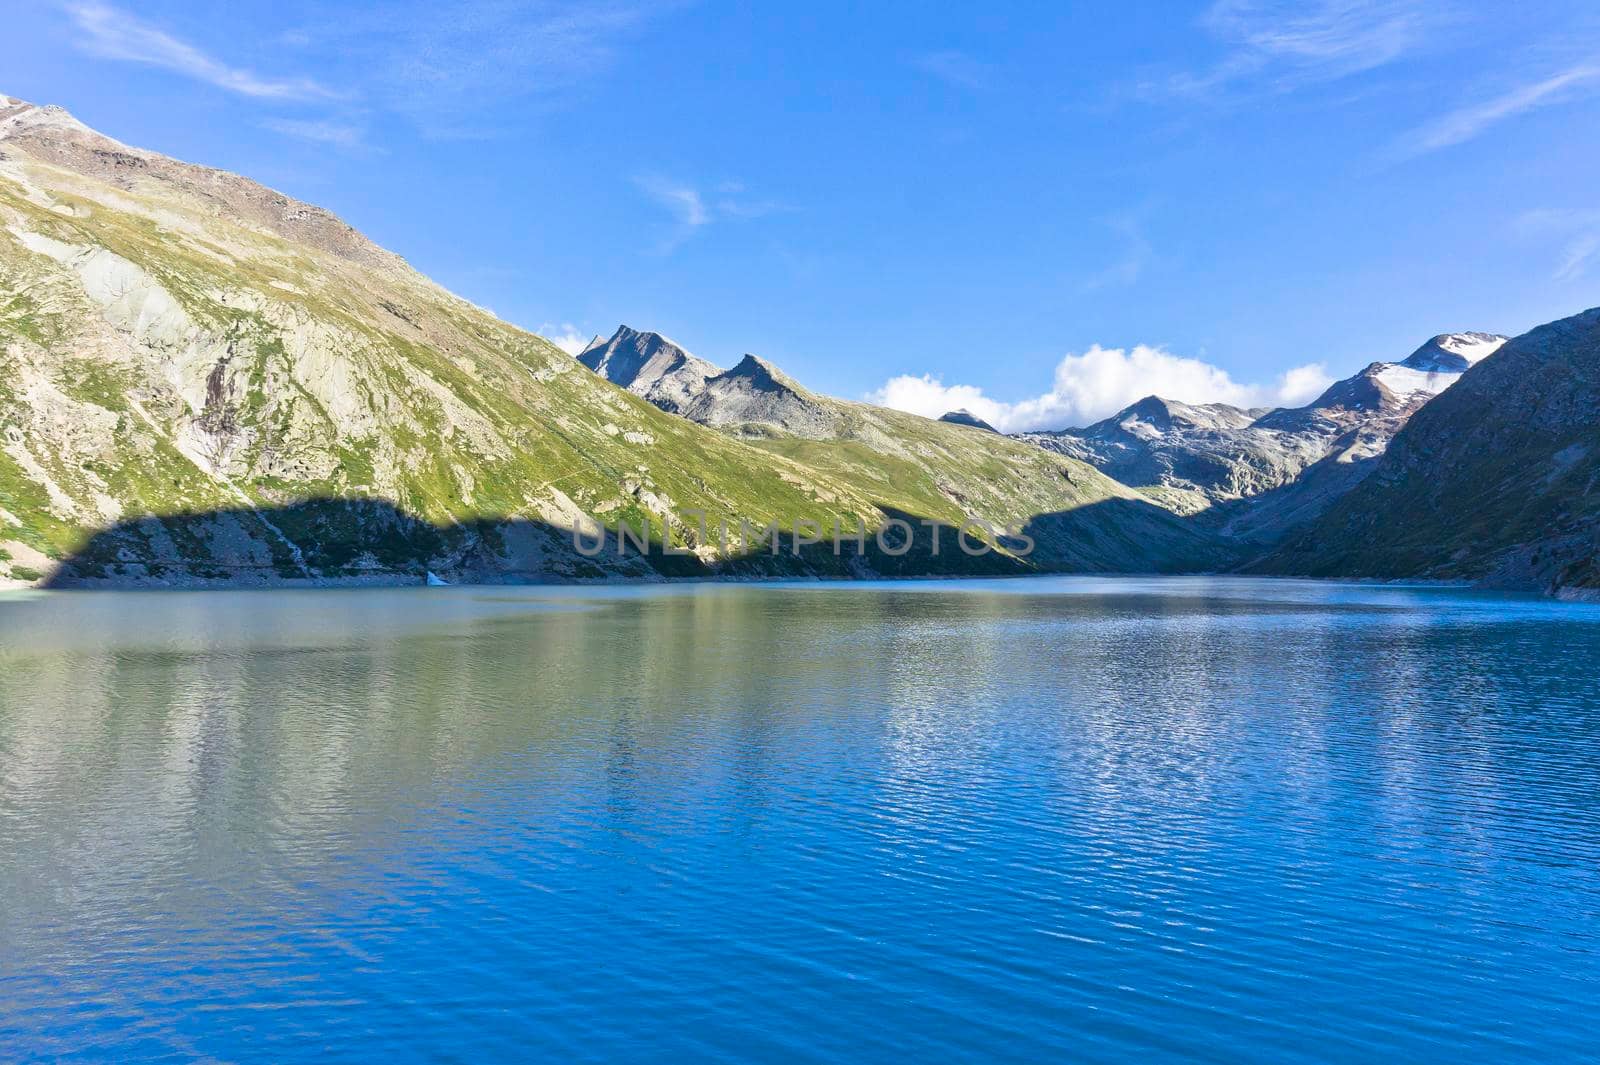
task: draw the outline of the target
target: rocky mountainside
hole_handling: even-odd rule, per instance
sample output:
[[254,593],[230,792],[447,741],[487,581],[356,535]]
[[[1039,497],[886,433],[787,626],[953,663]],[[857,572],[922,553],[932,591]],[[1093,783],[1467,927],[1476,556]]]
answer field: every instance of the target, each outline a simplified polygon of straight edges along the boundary
[[1205,525],[1244,540],[1270,540],[1299,522],[1314,519],[1323,507],[1358,483],[1408,418],[1459,378],[1462,370],[1490,355],[1506,339],[1491,334],[1465,333],[1435,336],[1401,363],[1376,362],[1330,387],[1310,405],[1290,409],[1244,409],[1223,404],[1190,405],[1151,396],[1086,429],[1027,434],[1023,438],[1054,451],[1085,461],[1125,484],[1139,488],[1178,513],[1198,516]]
[[[1235,560],[1234,550],[1214,534],[1182,522],[1135,491],[1078,462],[1057,457],[1040,465],[1038,447],[996,435],[986,439],[965,426],[815,393],[768,361],[748,354],[732,369],[708,376],[696,395],[659,404],[688,419],[852,485],[869,486],[887,513],[903,515],[1004,515],[1009,527],[1026,529],[1040,544],[1049,565],[1071,569],[1173,570],[1188,567],[1214,570]],[[656,351],[671,343],[659,335],[623,327],[612,338],[641,350]],[[670,364],[661,360],[633,375],[628,386],[642,394],[660,394],[653,374]],[[1050,505],[1047,499],[1065,490],[1076,501],[1066,509]],[[1077,502],[1091,495],[1099,498],[1093,503]]]
[[1492,359],[1478,361],[1445,393],[1427,404],[1399,431],[1368,477],[1330,507],[1319,522],[1301,529],[1255,569],[1265,572],[1391,578],[1458,578],[1573,595],[1595,595],[1600,588],[1600,308],[1537,328],[1504,344]]
[[685,406],[684,415],[701,424],[753,437],[760,437],[778,433],[817,439],[831,439],[842,433],[839,415],[829,401],[812,393],[772,364],[754,355],[747,354],[734,368],[707,379],[701,391]]
[[[795,393],[837,427],[825,441],[785,433],[788,402],[747,404],[751,417],[778,417],[769,440],[736,427],[725,433],[667,413],[583,366],[555,347],[446,292],[331,214],[234,175],[176,161],[104,138],[59,110],[0,97],[0,581],[92,582],[420,581],[428,570],[457,581],[725,572],[1015,572],[1042,569],[1153,570],[1216,564],[1216,543],[1090,467],[1017,441],[978,441],[969,429]],[[570,531],[622,520],[635,527],[677,508],[701,508],[716,522],[879,529],[891,515],[958,523],[970,513],[1000,526],[1037,528],[1039,549],[1024,561],[1001,549],[980,563],[946,552],[789,560],[748,554],[676,521],[665,540],[692,553],[665,557],[659,523],[653,557],[579,554]],[[760,363],[713,376],[730,398],[752,399],[782,378]],[[638,356],[688,368],[663,348],[625,352],[620,344],[601,365],[621,367]]]

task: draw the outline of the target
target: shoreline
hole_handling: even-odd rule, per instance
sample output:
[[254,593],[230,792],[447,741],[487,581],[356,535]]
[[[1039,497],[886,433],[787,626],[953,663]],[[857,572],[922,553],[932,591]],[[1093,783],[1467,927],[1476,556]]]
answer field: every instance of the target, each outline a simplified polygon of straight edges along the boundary
[[1528,586],[1508,586],[1461,579],[1341,577],[1240,573],[1222,571],[1169,573],[1114,571],[1044,571],[1035,573],[985,574],[937,573],[933,574],[848,576],[805,574],[760,575],[742,574],[671,576],[656,574],[645,576],[568,577],[554,573],[497,579],[451,580],[441,586],[430,586],[425,577],[393,573],[331,577],[303,577],[256,580],[199,577],[153,578],[129,580],[93,578],[52,585],[49,579],[31,583],[0,581],[0,594],[55,592],[162,592],[299,591],[425,588],[483,589],[516,588],[607,588],[715,585],[783,585],[922,584],[959,581],[1002,582],[1047,578],[1122,579],[1141,580],[1231,579],[1387,588],[1459,589],[1509,593],[1574,602],[1600,602],[1600,589],[1564,588],[1546,591]]

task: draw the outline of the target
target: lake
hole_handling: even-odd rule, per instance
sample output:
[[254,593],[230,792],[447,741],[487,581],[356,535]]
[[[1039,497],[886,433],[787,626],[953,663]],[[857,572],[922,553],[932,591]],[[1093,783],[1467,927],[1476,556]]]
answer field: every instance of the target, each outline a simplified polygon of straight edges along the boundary
[[1317,1061],[1464,1057],[1551,1062],[1592,1055],[1600,1025],[1600,607],[1456,590],[1234,579],[1039,579],[986,582],[23,594],[0,597],[0,1058],[21,1059],[728,1061]]

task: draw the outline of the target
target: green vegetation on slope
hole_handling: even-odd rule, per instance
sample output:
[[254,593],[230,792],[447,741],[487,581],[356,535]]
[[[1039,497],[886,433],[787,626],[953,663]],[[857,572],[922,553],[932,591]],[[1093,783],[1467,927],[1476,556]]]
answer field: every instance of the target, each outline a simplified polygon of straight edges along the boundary
[[[671,416],[590,373],[544,339],[515,329],[389,259],[355,259],[229,216],[156,171],[109,184],[90,161],[75,169],[28,157],[11,141],[0,175],[0,506],[17,524],[0,535],[59,559],[79,552],[88,576],[409,573],[440,566],[468,576],[638,574],[630,560],[580,558],[565,534],[576,524],[648,526],[654,544],[698,548],[697,566],[731,563],[739,547],[703,543],[690,521],[662,528],[661,514],[700,509],[716,525],[880,529],[889,514],[960,524],[968,515],[1014,530],[1052,515],[1079,515],[1086,535],[1044,537],[1050,548],[1016,567],[1147,569],[1205,554],[1196,534],[1085,465],[992,435],[885,411],[861,419],[876,426],[857,440],[744,440]],[[890,567],[899,573],[991,567],[916,553]],[[1115,534],[1092,527],[1108,502],[1132,532]],[[848,563],[814,551],[801,568],[844,574]],[[748,570],[791,567],[765,556],[740,563]],[[679,573],[687,563],[657,559],[655,566]],[[865,408],[837,404],[847,421]]]

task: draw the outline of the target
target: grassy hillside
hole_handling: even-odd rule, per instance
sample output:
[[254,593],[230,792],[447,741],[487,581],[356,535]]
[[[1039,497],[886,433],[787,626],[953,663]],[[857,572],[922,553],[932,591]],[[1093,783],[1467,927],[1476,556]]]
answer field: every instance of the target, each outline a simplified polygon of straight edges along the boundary
[[[888,511],[957,522],[970,513],[1002,526],[1134,495],[1086,466],[985,434],[895,414],[870,447],[858,441],[741,440],[672,416],[590,373],[553,345],[445,292],[328,215],[236,177],[134,151],[59,118],[0,138],[0,579],[29,580],[71,558],[75,574],[125,582],[146,578],[414,577],[432,567],[470,579],[643,573],[637,563],[577,555],[567,531],[594,522],[640,524],[664,511],[698,507],[718,521],[878,528]],[[1151,506],[1133,513],[1148,549],[1134,559],[1101,549],[1037,554],[1029,566],[1150,569],[1197,551],[1196,537]],[[670,539],[697,548],[696,566],[722,567],[731,556],[680,523]]]

